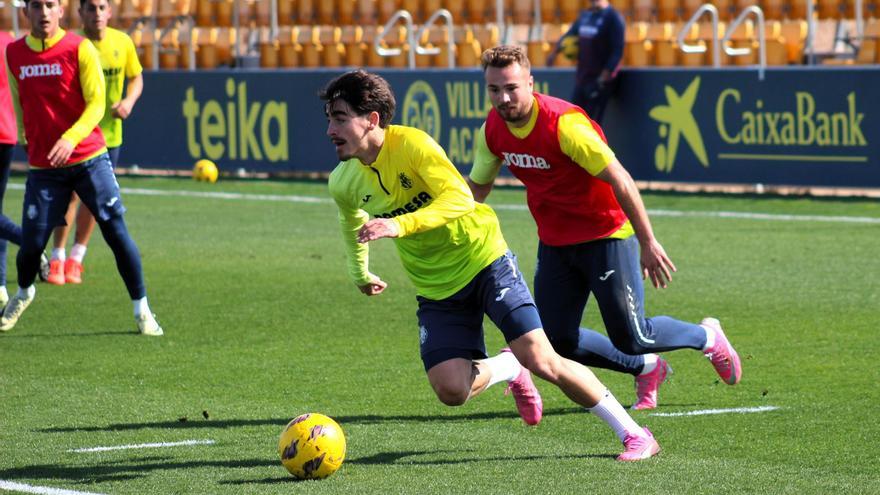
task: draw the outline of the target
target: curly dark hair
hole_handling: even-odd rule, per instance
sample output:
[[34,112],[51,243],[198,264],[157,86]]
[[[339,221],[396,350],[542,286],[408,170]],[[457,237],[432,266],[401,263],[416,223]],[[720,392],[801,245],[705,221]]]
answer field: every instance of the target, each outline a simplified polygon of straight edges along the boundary
[[360,116],[366,115],[374,111],[380,116],[379,126],[383,128],[390,124],[395,112],[396,100],[388,82],[382,76],[358,69],[343,74],[331,80],[319,94],[320,98],[325,101],[325,114],[329,115],[330,106],[338,100],[344,101]]

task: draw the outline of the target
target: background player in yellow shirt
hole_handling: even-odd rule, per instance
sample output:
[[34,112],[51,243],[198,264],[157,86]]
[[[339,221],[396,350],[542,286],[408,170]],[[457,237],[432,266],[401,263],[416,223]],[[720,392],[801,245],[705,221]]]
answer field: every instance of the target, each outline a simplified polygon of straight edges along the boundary
[[[568,397],[608,423],[626,448],[617,460],[636,461],[654,456],[660,449],[649,430],[641,428],[588,368],[556,354],[546,336],[528,287],[500,231],[499,221],[490,206],[475,202],[468,185],[441,148],[428,134],[410,127],[390,125],[397,103],[385,79],[358,69],[331,80],[321,93],[329,123],[327,133],[341,161],[329,178],[329,190],[336,203],[348,257],[350,275],[361,292],[371,297],[386,291],[387,284],[368,270],[368,242],[384,238],[393,238],[403,265],[417,290],[421,356],[430,384],[441,403],[457,407],[494,384],[507,380],[524,422],[534,425],[541,420],[542,404],[528,371],[558,386]],[[486,313],[503,333],[509,347],[490,359],[486,353],[482,323]]]
[[[128,35],[107,26],[112,13],[108,0],[80,0],[79,14],[84,27],[76,33],[89,39],[98,50],[106,84],[106,111],[99,125],[105,138],[112,167],[116,170],[122,143],[122,121],[129,116],[143,89],[142,67],[138,59],[134,44]],[[87,208],[77,208],[80,199],[74,194],[65,218],[66,224],[54,229],[54,243],[47,282],[57,285],[68,283],[78,284],[82,282],[83,262],[87,246],[96,224],[95,218]],[[75,241],[68,259],[65,251],[66,241],[75,217],[76,224]],[[126,80],[127,90],[123,98]]]

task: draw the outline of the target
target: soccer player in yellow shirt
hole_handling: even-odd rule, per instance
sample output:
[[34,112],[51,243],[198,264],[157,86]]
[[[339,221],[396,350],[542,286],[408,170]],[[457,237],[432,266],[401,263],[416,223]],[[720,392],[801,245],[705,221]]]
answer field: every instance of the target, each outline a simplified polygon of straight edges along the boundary
[[[107,26],[112,14],[111,6],[107,0],[80,0],[79,14],[84,27],[76,33],[87,38],[98,50],[106,84],[106,111],[99,125],[104,135],[113,169],[117,166],[121,148],[123,122],[130,114],[143,89],[142,67],[138,59],[134,43],[127,34]],[[74,195],[65,218],[67,224],[54,229],[54,240],[48,282],[57,285],[68,283],[77,284],[82,283],[83,261],[87,246],[96,224],[95,218],[87,208],[77,208],[80,199]],[[70,253],[70,257],[66,257],[65,246],[75,216],[76,225],[75,240]]]
[[[541,420],[542,404],[529,371],[558,386],[567,396],[608,423],[626,448],[617,460],[636,461],[654,456],[661,449],[649,430],[640,427],[587,367],[557,355],[546,336],[529,290],[500,231],[499,221],[490,206],[475,202],[468,185],[433,138],[415,128],[389,124],[395,111],[395,98],[387,82],[379,76],[358,69],[331,80],[321,93],[328,121],[327,133],[341,161],[329,178],[329,190],[338,207],[351,278],[362,293],[373,297],[386,291],[388,284],[368,270],[368,243],[383,238],[393,238],[404,268],[417,290],[421,357],[431,386],[441,403],[458,407],[493,384],[507,380],[523,420],[532,426]],[[493,357],[487,357],[482,324],[486,313],[504,335],[509,347]]]

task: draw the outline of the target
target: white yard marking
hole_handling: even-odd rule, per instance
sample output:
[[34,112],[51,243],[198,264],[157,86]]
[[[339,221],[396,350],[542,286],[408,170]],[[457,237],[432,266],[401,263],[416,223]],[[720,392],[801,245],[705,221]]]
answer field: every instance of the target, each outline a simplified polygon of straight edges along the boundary
[[34,494],[53,495],[103,495],[93,492],[88,492],[71,490],[47,487],[36,486],[2,480],[0,480],[0,490]]
[[[711,211],[692,211],[657,209],[649,209],[648,213],[653,216],[678,217],[700,217],[744,219],[774,221],[805,221],[839,223],[874,224],[880,224],[880,217],[839,216],[831,215],[810,215],[778,214],[753,212]],[[328,197],[320,197],[297,195],[282,195],[176,190],[160,190],[140,188],[121,188],[123,194],[153,196],[171,196],[218,199],[323,204],[328,204],[334,202]],[[524,204],[491,204],[492,208],[499,210],[526,211],[528,207]],[[8,185],[8,189],[23,190],[25,185],[14,183]]]
[[119,450],[174,447],[179,446],[202,445],[207,445],[214,444],[215,440],[185,440],[187,441],[149,443],[112,446],[105,446],[71,449],[66,451],[79,453],[88,452],[97,452]]
[[776,406],[760,406],[758,407],[728,408],[729,409],[713,409],[668,413],[650,413],[649,416],[664,417],[698,416],[703,415],[729,414],[733,413],[740,414],[766,412],[781,409]]

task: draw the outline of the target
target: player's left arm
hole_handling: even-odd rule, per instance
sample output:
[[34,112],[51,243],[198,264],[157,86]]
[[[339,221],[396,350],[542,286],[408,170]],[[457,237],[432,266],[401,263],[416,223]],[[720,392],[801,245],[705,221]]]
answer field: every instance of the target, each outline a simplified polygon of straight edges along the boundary
[[471,190],[475,200],[478,202],[484,202],[493,189],[494,183],[503,163],[501,158],[492,153],[487,144],[485,134],[485,122],[474,136],[474,162],[471,170],[466,180]]
[[564,153],[592,175],[610,184],[619,203],[632,224],[641,248],[641,264],[644,278],[650,277],[652,284],[657,288],[666,286],[676,268],[654,235],[652,227],[637,186],[632,178],[586,117],[579,112],[571,112],[560,118],[559,131],[560,146]]
[[131,39],[126,36],[126,55],[125,76],[127,80],[125,95],[121,100],[113,105],[112,110],[114,117],[122,119],[127,119],[131,113],[134,106],[142,94],[144,85],[143,78],[143,69],[138,59],[135,47]]
[[79,118],[58,140],[53,146],[48,155],[50,163],[53,167],[59,167],[65,165],[76,146],[97,127],[105,112],[105,83],[97,49],[87,40],[83,39],[78,48],[79,79],[85,104],[85,108]]
[[475,207],[475,201],[468,186],[461,175],[450,161],[441,147],[429,137],[424,140],[409,144],[407,149],[413,168],[427,186],[432,199],[429,204],[412,212],[389,219],[378,218],[368,221],[359,232],[359,242],[367,242],[384,237],[393,238],[428,231],[446,224],[473,211]]

